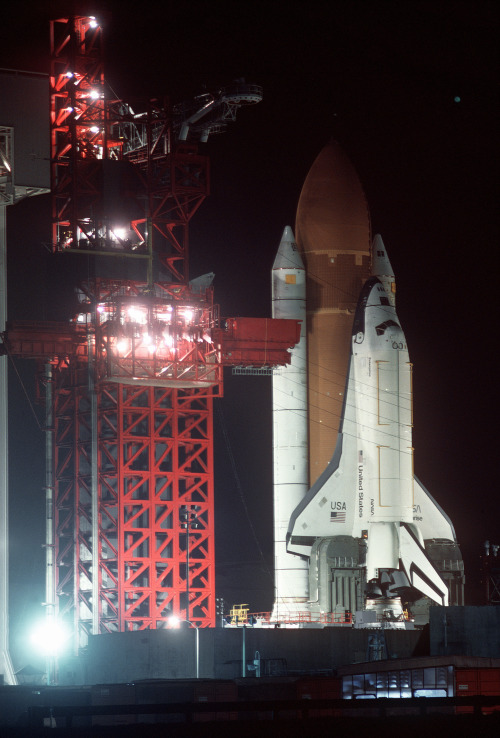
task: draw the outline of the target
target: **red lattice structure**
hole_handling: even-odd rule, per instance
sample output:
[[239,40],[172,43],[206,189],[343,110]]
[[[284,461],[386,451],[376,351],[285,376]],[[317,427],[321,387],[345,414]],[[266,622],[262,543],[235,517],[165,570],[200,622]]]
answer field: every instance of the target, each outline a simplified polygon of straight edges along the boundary
[[[51,451],[52,481],[47,509],[54,537],[48,542],[49,569],[58,617],[72,621],[80,646],[93,633],[164,627],[172,613],[199,626],[212,625],[214,603],[213,456],[213,400],[221,394],[223,366],[255,367],[284,365],[290,361],[289,349],[300,339],[300,324],[294,321],[244,318],[216,320],[216,310],[205,310],[203,298],[188,309],[179,302],[173,305],[163,285],[155,285],[158,298],[141,297],[138,283],[97,281],[82,310],[94,303],[94,311],[79,314],[72,323],[10,323],[3,344],[7,353],[45,363],[44,378],[50,421],[47,431]],[[149,330],[156,325],[156,335],[164,337],[150,354]],[[196,338],[190,345],[183,320],[192,319]],[[209,347],[200,351],[200,327]],[[178,341],[164,340],[176,332]],[[174,353],[175,343],[184,350]]]
[[[209,391],[186,390],[104,383],[96,394],[98,488],[96,534],[94,528],[92,464],[93,446],[92,410],[87,387],[87,371],[57,372],[54,386],[55,484],[55,518],[57,577],[56,587],[60,615],[74,617],[81,634],[164,627],[167,616],[177,613],[187,616],[199,626],[212,625],[214,580],[212,403]],[[181,513],[183,508],[196,511],[197,527],[190,530],[188,541]],[[96,596],[98,604],[97,614],[92,606]],[[189,545],[189,573],[186,567]]]
[[[185,299],[173,301],[169,290],[156,283],[145,295],[137,282],[95,280],[87,294],[76,322],[72,353],[53,362],[54,484],[56,591],[60,616],[73,618],[82,644],[90,633],[163,628],[169,615],[176,614],[201,627],[214,624],[213,456],[212,403],[220,388],[222,369],[218,353],[208,341],[216,326],[209,293],[185,305]],[[185,510],[197,521],[186,531]]]
[[[220,320],[209,278],[189,281],[188,224],[210,190],[208,160],[189,139],[195,133],[203,140],[235,117],[237,107],[261,100],[260,87],[239,84],[219,91],[211,101],[203,100],[202,111],[210,113],[206,121],[190,106],[177,108],[177,124],[171,109],[155,101],[142,116],[109,93],[104,79],[102,30],[95,18],[76,16],[51,22],[51,113],[52,251],[92,262],[91,276],[79,288],[80,308],[69,323],[18,323],[10,325],[3,338],[5,350],[13,356],[33,357],[41,364],[47,412],[47,616],[71,622],[76,647],[84,647],[90,634],[165,627],[172,614],[198,627],[215,626],[213,415],[213,399],[222,396],[223,366],[270,367],[290,362],[289,350],[299,339],[300,327],[297,322],[239,318]],[[107,277],[115,264],[117,273],[135,270],[138,278]]]
[[[73,619],[79,646],[93,633],[163,627],[173,613],[201,627],[215,624],[213,512],[213,460],[212,401],[221,391],[222,369],[209,335],[217,324],[211,289],[193,291],[188,284],[188,223],[208,192],[208,161],[188,142],[172,150],[170,111],[155,102],[138,123],[132,109],[109,93],[104,77],[102,29],[96,19],[79,15],[51,22],[51,147],[53,251],[141,261],[147,267],[146,281],[93,278],[81,287],[82,312],[74,319],[81,339],[52,370],[55,591],[59,616]],[[158,259],[165,273],[164,282],[153,281],[153,258]],[[197,519],[186,531],[184,510]]]

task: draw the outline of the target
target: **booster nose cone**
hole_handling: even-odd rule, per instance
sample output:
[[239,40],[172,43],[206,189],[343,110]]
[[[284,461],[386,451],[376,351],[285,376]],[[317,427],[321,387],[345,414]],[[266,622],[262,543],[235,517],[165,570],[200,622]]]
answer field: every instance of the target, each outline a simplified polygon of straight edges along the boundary
[[278,250],[273,265],[273,270],[278,269],[299,269],[304,270],[304,264],[296,243],[292,229],[290,226],[286,226],[284,229]]
[[[294,318],[297,307],[294,302],[299,301],[303,302],[302,308],[305,314],[305,284],[306,278],[304,265],[290,226],[285,226],[272,269],[272,289],[273,317]],[[305,315],[301,318],[305,321]],[[305,334],[305,324],[303,330]]]

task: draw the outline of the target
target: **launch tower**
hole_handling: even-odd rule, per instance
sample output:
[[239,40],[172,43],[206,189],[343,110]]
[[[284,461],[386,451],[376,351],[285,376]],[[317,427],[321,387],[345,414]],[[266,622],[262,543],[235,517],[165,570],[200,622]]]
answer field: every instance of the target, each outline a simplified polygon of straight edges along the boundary
[[221,318],[213,298],[212,273],[190,281],[188,224],[209,192],[209,159],[198,152],[197,143],[222,130],[242,106],[257,103],[262,97],[261,87],[240,82],[175,107],[154,100],[145,113],[136,114],[131,107],[111,94],[104,77],[102,28],[94,17],[76,16],[51,22],[50,127],[51,150],[52,246],[56,258],[74,259],[76,266],[84,264],[86,277],[77,289],[78,304],[70,323],[10,324],[3,338],[6,353],[37,359],[46,408],[46,608],[48,624],[64,621],[75,635],[75,647],[84,647],[89,634],[167,627],[172,614],[198,628],[215,625],[213,417],[213,399],[222,395],[223,366],[272,366],[290,363],[289,348],[298,341],[301,326],[294,320]]

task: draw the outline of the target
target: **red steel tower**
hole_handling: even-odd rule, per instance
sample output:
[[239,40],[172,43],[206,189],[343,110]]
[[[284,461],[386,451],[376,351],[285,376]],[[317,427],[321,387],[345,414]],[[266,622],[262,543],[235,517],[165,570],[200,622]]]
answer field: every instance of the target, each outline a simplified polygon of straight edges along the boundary
[[215,625],[213,425],[212,399],[221,396],[223,364],[271,364],[275,348],[275,364],[288,362],[286,348],[295,342],[296,324],[275,331],[276,341],[271,345],[272,330],[251,319],[221,321],[214,303],[210,275],[189,282],[188,224],[209,191],[208,157],[199,154],[193,139],[203,140],[235,118],[238,107],[261,100],[261,88],[241,83],[196,100],[196,104],[171,108],[155,100],[143,115],[109,93],[104,77],[102,28],[92,17],[70,17],[51,22],[51,150],[53,251],[78,260],[87,260],[91,276],[79,286],[80,309],[70,324],[22,327],[10,333],[10,352],[47,361],[44,375],[47,415],[47,602],[49,616],[72,620],[77,645],[84,646],[90,633],[165,627],[168,616],[175,614],[199,628]]

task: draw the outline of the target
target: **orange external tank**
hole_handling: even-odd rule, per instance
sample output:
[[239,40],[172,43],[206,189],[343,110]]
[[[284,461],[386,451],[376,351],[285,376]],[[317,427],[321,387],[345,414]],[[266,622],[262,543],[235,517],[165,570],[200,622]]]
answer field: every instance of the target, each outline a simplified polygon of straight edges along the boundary
[[305,180],[298,203],[295,231],[297,244],[302,254],[306,270],[308,402],[309,458],[309,478],[311,487],[326,467],[335,449],[342,409],[349,357],[353,317],[361,288],[370,275],[371,255],[370,251],[371,237],[370,215],[365,195],[356,171],[345,153],[337,142],[332,142],[324,147],[314,162]]

